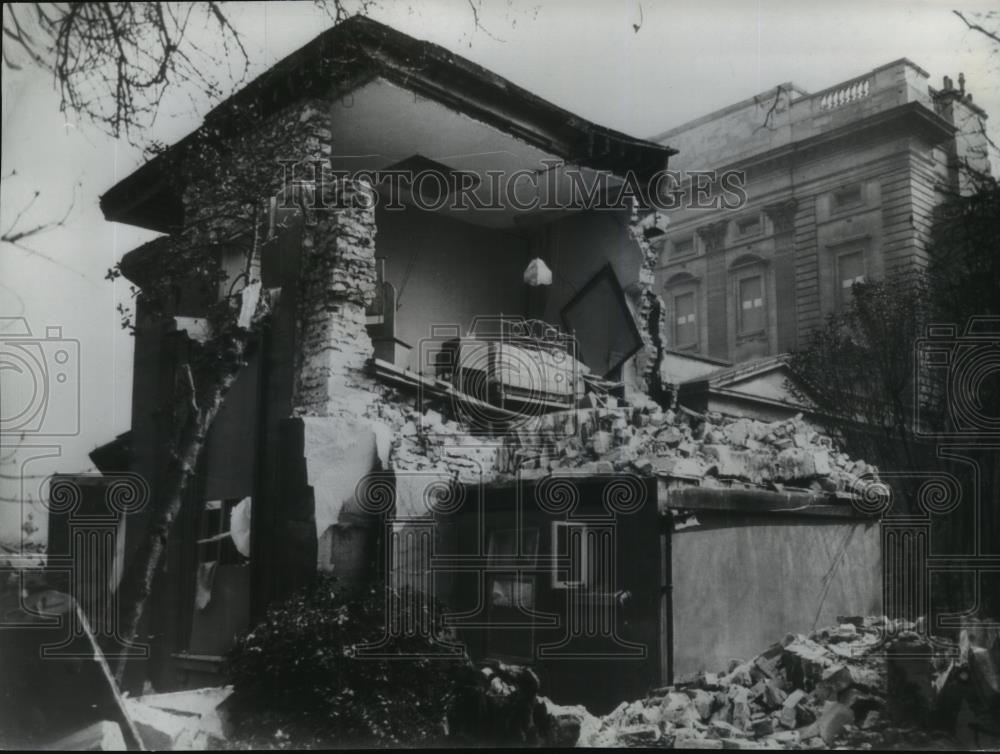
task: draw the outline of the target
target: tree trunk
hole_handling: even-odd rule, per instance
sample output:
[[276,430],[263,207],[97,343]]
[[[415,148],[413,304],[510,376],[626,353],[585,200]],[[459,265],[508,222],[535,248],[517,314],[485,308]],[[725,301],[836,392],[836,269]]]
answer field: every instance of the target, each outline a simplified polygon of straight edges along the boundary
[[[121,587],[120,616],[121,635],[129,645],[136,642],[146,602],[151,594],[153,583],[160,566],[173,525],[181,508],[188,485],[195,472],[207,432],[216,412],[200,411],[189,419],[182,433],[182,442],[174,451],[162,488],[155,497],[146,534],[132,560],[132,567],[127,570]],[[122,685],[127,659],[123,652],[116,667],[116,680]]]
[[[136,642],[146,603],[151,595],[155,578],[163,559],[169,537],[182,506],[189,483],[195,474],[208,433],[228,391],[244,365],[243,358],[249,338],[249,334],[229,340],[226,344],[226,358],[216,372],[205,379],[209,384],[199,391],[194,383],[189,363],[181,366],[190,395],[179,429],[167,471],[160,489],[155,492],[147,529],[144,538],[125,572],[120,591],[120,636],[128,645]],[[115,676],[120,687],[123,683],[127,660],[124,652],[118,659]],[[175,414],[181,410],[179,403],[175,408]],[[205,396],[199,401],[198,394]]]

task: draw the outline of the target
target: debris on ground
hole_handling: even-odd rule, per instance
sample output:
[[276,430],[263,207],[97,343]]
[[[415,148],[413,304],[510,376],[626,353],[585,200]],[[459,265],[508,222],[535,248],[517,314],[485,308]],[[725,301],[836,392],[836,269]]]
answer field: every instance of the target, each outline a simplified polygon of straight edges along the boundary
[[157,694],[145,694],[141,697],[124,699],[125,706],[146,747],[151,750],[201,750],[219,748],[227,739],[224,720],[219,708],[232,692],[232,688],[227,686],[206,688]]
[[[85,748],[95,750],[126,747],[141,748],[141,740],[87,617],[72,595],[52,589],[38,588],[28,592],[26,576],[11,588],[7,583],[0,591],[0,611],[5,621],[0,661],[0,749]],[[36,587],[45,587],[44,575],[26,573],[40,577]]]
[[733,661],[724,673],[702,673],[654,691],[639,701],[623,702],[609,714],[597,718],[581,706],[561,706],[545,700],[550,719],[549,742],[563,746],[774,749],[990,748],[1000,745],[1000,685],[997,671],[1000,666],[1000,631],[963,629],[958,643],[918,633],[919,624],[876,618],[842,618],[840,624],[806,636],[790,634],[750,661]]

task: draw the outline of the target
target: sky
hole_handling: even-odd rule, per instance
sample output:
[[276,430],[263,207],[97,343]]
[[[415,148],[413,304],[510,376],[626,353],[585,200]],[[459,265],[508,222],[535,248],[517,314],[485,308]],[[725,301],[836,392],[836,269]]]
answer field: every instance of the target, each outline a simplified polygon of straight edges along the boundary
[[[788,81],[814,92],[904,56],[931,73],[931,85],[940,87],[941,76],[965,73],[967,89],[994,120],[990,129],[996,142],[1000,122],[1000,51],[981,35],[969,30],[950,10],[992,11],[993,3],[904,0],[843,0],[820,3],[785,0],[618,0],[483,0],[477,29],[469,0],[431,0],[423,2],[384,0],[370,15],[415,37],[433,41],[590,120],[636,136],[650,136]],[[38,197],[17,221],[20,229],[68,215],[65,225],[30,240],[31,252],[4,243],[0,249],[0,358],[5,343],[26,343],[25,328],[35,337],[32,353],[46,361],[65,353],[66,361],[43,376],[50,386],[44,425],[66,435],[2,436],[2,444],[20,446],[12,457],[9,448],[0,453],[0,542],[16,541],[27,512],[38,527],[32,538],[45,538],[45,511],[38,501],[47,474],[92,469],[87,453],[130,427],[132,340],[120,326],[115,304],[129,302],[128,281],[108,282],[104,274],[128,251],[155,236],[151,232],[102,220],[97,198],[143,163],[141,148],[114,139],[70,113],[61,113],[51,75],[29,65],[16,72],[3,66],[1,229],[6,232],[37,191]],[[251,79],[331,25],[329,17],[311,2],[269,3],[227,3],[226,9],[249,54]],[[171,143],[197,127],[203,114],[216,103],[175,90],[166,100],[154,123],[139,138]],[[0,414],[7,416],[30,404],[26,374],[4,370],[0,360]],[[199,44],[214,44],[208,30],[197,29]]]

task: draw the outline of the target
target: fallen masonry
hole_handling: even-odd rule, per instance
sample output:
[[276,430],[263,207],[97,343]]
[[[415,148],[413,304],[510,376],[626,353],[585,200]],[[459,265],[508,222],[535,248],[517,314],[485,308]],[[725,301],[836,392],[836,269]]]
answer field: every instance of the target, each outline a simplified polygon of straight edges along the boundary
[[590,406],[529,416],[490,431],[470,426],[459,394],[418,407],[402,391],[382,385],[380,398],[369,410],[369,417],[389,429],[388,467],[398,472],[436,472],[462,483],[491,483],[515,478],[530,479],[567,471],[577,474],[626,472],[645,476],[659,475],[687,479],[702,486],[741,485],[802,489],[821,494],[839,495],[845,501],[878,480],[876,468],[841,451],[834,440],[800,416],[772,422],[692,412],[678,406],[668,410],[639,394],[629,404],[611,395],[588,395]]
[[1000,633],[991,628],[962,630],[958,642],[918,634],[921,624],[883,618],[844,618],[841,624],[806,636],[790,634],[750,661],[734,661],[724,673],[702,673],[619,706],[603,717],[594,717],[582,706],[561,706],[546,699],[552,743],[590,747],[630,747],[774,749],[992,748],[1000,745],[1000,684],[996,681],[1000,658]]

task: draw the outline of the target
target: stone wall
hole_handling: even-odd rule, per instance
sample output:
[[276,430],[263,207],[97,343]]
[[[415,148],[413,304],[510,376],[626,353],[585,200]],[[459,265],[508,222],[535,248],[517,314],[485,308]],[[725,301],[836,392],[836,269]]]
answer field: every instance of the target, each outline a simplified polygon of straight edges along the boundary
[[371,400],[371,381],[364,376],[364,364],[372,356],[372,345],[365,327],[365,307],[370,303],[375,291],[375,217],[369,187],[346,187],[341,197],[347,205],[337,209],[320,209],[303,237],[304,262],[301,277],[299,311],[300,341],[295,403],[297,413],[316,416],[359,416]]
[[[268,206],[272,198],[278,205],[277,221],[295,207],[304,220],[298,290],[284,292],[277,306],[291,307],[296,325],[292,413],[302,418],[304,486],[284,489],[280,494],[303,496],[303,500],[268,500],[269,504],[297,510],[300,504],[312,504],[318,568],[356,576],[363,571],[368,551],[365,531],[369,528],[354,503],[354,488],[377,464],[373,429],[363,417],[374,395],[372,382],[363,371],[373,349],[365,327],[365,308],[375,293],[375,219],[369,186],[335,183],[330,174],[331,135],[329,106],[321,99],[312,99],[271,116],[224,146],[211,142],[214,118],[240,117],[233,113],[208,116],[202,141],[190,148],[186,157],[190,177],[184,191],[185,227],[177,242],[197,246],[234,242],[249,251],[275,232]],[[283,513],[276,513],[280,525],[288,525]]]

